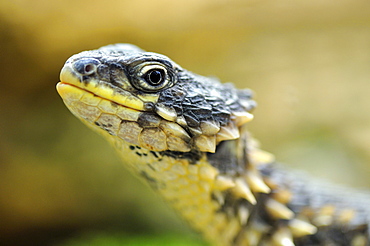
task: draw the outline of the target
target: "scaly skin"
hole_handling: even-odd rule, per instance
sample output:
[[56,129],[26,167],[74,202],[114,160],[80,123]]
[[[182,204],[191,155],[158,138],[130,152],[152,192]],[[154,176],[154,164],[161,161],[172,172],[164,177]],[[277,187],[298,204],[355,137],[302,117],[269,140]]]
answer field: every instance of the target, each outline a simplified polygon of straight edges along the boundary
[[240,245],[352,245],[359,246],[369,244],[369,198],[361,193],[354,198],[353,192],[340,188],[330,188],[323,184],[315,183],[293,172],[286,171],[274,163],[272,155],[258,149],[244,126],[253,118],[251,112],[255,106],[250,90],[237,90],[230,84],[222,84],[217,80],[200,76],[185,70],[165,56],[144,51],[132,45],[118,44],[103,47],[97,50],[83,52],[71,57],[63,67],[57,89],[66,105],[74,115],[113,144],[129,169],[148,183],[196,230],[200,232],[211,244],[223,246]]

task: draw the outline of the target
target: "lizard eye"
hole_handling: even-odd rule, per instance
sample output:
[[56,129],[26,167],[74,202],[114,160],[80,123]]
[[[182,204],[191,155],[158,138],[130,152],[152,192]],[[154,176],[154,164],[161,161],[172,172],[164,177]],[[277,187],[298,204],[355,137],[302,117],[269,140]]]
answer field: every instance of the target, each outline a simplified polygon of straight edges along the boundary
[[171,85],[173,82],[173,77],[171,73],[163,64],[159,63],[152,63],[148,64],[142,64],[135,67],[136,73],[132,77],[132,82],[133,86],[140,90],[147,92],[154,92]]
[[166,78],[166,74],[164,70],[162,69],[155,68],[148,71],[144,74],[144,78],[147,83],[152,86],[157,86],[164,82]]

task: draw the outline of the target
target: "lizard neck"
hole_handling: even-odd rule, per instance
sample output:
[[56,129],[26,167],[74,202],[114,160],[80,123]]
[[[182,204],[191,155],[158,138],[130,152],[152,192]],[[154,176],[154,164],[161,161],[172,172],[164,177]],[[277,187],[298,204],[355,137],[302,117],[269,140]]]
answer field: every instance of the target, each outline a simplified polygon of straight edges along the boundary
[[[257,212],[255,208],[258,200],[262,198],[261,193],[269,193],[270,189],[263,181],[255,165],[258,160],[253,157],[253,153],[259,150],[250,145],[247,149],[247,132],[239,139],[222,142],[217,148],[216,153],[212,154],[196,151],[185,153],[167,151],[159,152],[152,151],[122,142],[116,142],[115,146],[124,161],[134,173],[143,179],[156,191],[162,196],[167,203],[171,206],[195,229],[202,234],[209,241],[216,245],[234,245],[236,241],[245,240],[246,225],[251,215]],[[246,150],[251,150],[249,159]],[[259,154],[255,156],[263,156]]]
[[[241,227],[236,218],[232,219],[227,218],[226,213],[217,212],[221,210],[221,205],[214,196],[215,191],[220,193],[227,187],[218,187],[217,180],[219,173],[218,169],[209,164],[206,153],[200,153],[197,155],[180,155],[177,153],[156,152],[135,146],[123,144],[116,147],[125,162],[129,164],[131,170],[142,179],[144,179],[154,190],[160,194],[167,203],[171,206],[195,229],[204,235],[207,240],[216,242],[220,245],[231,245],[231,242]],[[216,238],[221,240],[215,240],[215,235],[221,235]],[[229,187],[233,185],[230,179]],[[232,228],[228,231],[224,230],[226,228]],[[229,234],[224,236],[220,234]]]

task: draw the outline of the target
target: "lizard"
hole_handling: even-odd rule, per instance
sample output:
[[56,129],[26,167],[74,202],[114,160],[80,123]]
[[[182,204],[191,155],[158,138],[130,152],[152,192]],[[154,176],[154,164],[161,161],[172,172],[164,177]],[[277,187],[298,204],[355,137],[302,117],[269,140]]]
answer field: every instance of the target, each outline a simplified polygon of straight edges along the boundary
[[186,70],[166,56],[152,52],[147,52],[131,44],[114,44],[76,54],[68,58],[61,71],[57,91],[67,107],[76,117],[111,143],[122,158],[124,164],[130,171],[152,187],[171,207],[212,245],[229,246],[256,245],[287,246],[330,245],[343,245],[360,246],[369,245],[370,197],[366,192],[356,192],[315,181],[299,173],[286,169],[276,162],[273,155],[260,149],[257,142],[248,132],[247,125],[253,118],[252,111],[256,106],[251,89],[236,89],[232,83],[221,83],[218,79],[202,76]]

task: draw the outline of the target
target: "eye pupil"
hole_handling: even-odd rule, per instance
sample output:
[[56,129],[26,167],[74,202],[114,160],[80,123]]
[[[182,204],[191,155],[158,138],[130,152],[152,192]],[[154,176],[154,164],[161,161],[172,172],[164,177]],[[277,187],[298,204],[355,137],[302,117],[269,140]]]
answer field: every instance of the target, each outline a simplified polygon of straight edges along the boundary
[[140,91],[149,93],[153,93],[168,87],[172,85],[175,82],[174,77],[174,72],[171,66],[169,66],[160,62],[149,60],[150,61],[140,63],[128,70],[129,79],[132,86]]
[[148,71],[146,75],[146,80],[149,84],[154,86],[158,85],[163,82],[164,78],[164,71],[162,70],[157,69],[153,69],[153,70]]

